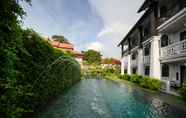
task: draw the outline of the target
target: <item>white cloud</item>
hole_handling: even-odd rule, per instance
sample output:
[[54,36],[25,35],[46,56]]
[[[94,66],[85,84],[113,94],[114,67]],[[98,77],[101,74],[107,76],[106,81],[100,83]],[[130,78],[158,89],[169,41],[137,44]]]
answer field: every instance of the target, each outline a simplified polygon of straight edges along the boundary
[[86,49],[91,50],[99,51],[99,53],[102,49],[102,44],[100,42],[96,41],[97,42],[92,42],[88,44],[86,44]]
[[122,39],[129,30],[134,24],[137,20],[139,18],[140,14],[137,15],[136,11],[140,6],[144,0],[106,0],[108,1],[102,0],[89,0],[90,5],[91,5],[94,12],[97,12],[102,19],[104,24],[104,26],[101,31],[97,34],[97,39],[96,39],[102,46],[102,52],[105,57],[109,57],[112,56],[116,58],[120,58],[120,48],[117,47],[117,45]]

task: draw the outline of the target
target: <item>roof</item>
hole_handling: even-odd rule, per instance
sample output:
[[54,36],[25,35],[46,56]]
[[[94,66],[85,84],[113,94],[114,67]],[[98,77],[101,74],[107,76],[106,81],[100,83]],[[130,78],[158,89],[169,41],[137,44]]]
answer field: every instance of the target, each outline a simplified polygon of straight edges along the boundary
[[65,42],[63,43],[58,42],[60,41],[51,41],[52,46],[58,48],[64,49],[68,49],[73,50],[74,48],[73,44]]
[[73,57],[80,58],[84,58],[84,54],[80,52],[74,50],[70,52],[75,56]]
[[149,7],[154,0],[145,0],[144,2],[139,9],[138,12],[139,13],[146,9],[147,7],[148,9],[148,5]]
[[140,24],[146,17],[148,14],[149,16],[150,10],[149,10],[145,12],[136,23],[126,35],[123,39],[118,45],[119,47],[124,41],[128,40],[127,39],[132,33]]
[[111,58],[112,59],[105,58],[107,59],[102,59],[101,63],[104,64],[110,64],[117,65],[121,65],[121,64],[120,60],[115,59]]

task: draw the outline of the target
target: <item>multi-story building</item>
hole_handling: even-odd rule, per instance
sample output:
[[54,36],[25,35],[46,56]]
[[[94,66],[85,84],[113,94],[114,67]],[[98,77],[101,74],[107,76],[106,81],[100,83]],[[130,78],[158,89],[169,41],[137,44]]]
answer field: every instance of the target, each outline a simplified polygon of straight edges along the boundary
[[138,74],[144,76],[148,76],[159,79],[167,83],[168,86],[178,87],[182,86],[182,84],[186,79],[186,0],[145,0],[145,1],[138,11],[138,12],[145,11],[143,15],[119,44],[121,46],[122,56],[122,60],[121,73],[134,74]]
[[106,59],[102,59],[101,62],[101,67],[104,69],[111,69],[118,70],[119,71],[121,67],[121,64],[120,60],[112,58],[104,58]]
[[80,67],[83,67],[83,62],[84,54],[80,52],[75,50],[74,47],[75,46],[71,43],[67,42],[61,42],[54,39],[45,38],[53,47],[54,48],[55,48],[62,51],[63,52],[65,52],[71,54],[77,62],[80,62],[78,63],[82,66]]

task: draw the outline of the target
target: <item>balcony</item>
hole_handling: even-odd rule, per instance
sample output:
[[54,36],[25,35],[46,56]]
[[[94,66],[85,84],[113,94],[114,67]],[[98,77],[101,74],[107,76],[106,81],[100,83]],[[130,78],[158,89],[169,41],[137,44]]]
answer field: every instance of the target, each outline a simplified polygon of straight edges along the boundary
[[186,56],[186,38],[185,40],[174,43],[165,47],[161,48],[161,57],[162,61],[164,59],[175,59],[181,57]]
[[143,60],[144,65],[150,65],[150,56],[145,56],[144,55]]
[[164,22],[157,28],[160,33],[169,33],[174,32],[180,29],[180,28],[184,28],[182,27],[186,24],[184,24],[186,21],[186,8],[183,8],[182,10],[177,13],[173,16],[167,19],[168,18],[159,19],[160,21],[158,22]]

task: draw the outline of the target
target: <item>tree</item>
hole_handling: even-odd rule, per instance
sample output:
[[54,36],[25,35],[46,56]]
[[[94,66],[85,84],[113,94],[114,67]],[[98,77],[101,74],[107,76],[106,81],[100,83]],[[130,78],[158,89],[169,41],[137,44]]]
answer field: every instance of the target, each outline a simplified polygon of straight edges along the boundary
[[101,56],[103,55],[99,54],[101,53],[93,50],[89,50],[84,52],[84,57],[86,61],[90,64],[100,64],[101,60]]
[[20,22],[21,18],[25,15],[25,13],[19,3],[19,2],[24,1],[30,3],[31,0],[0,0],[0,60],[0,89],[0,111],[4,113],[0,113],[0,117],[3,117],[10,114],[13,116],[16,113],[14,112],[23,111],[23,108],[19,107],[15,107],[17,103],[14,100],[21,94],[17,94],[19,90],[19,93],[23,94],[23,91],[20,91],[21,86],[20,83],[18,85],[18,80],[23,77],[22,76],[22,75],[19,68],[20,63],[19,52],[24,51],[22,44],[23,44],[22,39],[22,30],[20,25],[21,21]]
[[58,41],[62,43],[67,42],[69,41],[63,36],[61,35],[53,35],[52,38],[56,41]]

